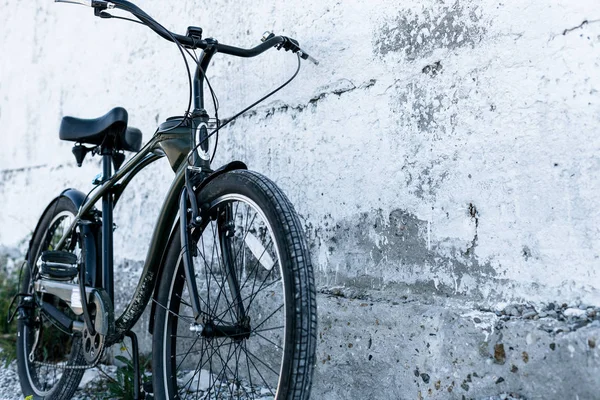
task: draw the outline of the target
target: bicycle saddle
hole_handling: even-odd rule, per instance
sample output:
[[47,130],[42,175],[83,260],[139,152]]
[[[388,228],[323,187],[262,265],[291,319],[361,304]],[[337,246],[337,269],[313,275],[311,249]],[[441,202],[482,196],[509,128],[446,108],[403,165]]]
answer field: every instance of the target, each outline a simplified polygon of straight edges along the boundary
[[136,152],[140,150],[142,139],[142,134],[139,129],[131,127],[127,127],[128,119],[128,113],[123,107],[116,107],[103,116],[95,119],[83,119],[67,116],[63,117],[59,131],[59,136],[61,140],[71,141],[88,144],[99,145],[103,145],[118,150],[123,150]]

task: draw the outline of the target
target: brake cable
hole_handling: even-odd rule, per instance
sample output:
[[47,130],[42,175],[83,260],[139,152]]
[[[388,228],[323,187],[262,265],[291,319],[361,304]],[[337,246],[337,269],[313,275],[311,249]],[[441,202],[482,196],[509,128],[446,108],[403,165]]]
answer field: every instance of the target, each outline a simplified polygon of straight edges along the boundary
[[189,152],[187,157],[188,165],[192,166],[190,158],[194,151],[198,149],[198,147],[212,136],[218,134],[219,130],[227,125],[254,107],[273,95],[286,86],[297,76],[300,70],[301,64],[301,59],[299,54],[296,54],[298,62],[297,68],[293,75],[288,80],[278,87],[269,93],[245,108],[230,118],[225,122],[214,130],[209,134]]
[[[173,130],[183,125],[190,114],[193,94],[192,78],[187,58],[185,56],[185,52],[193,59],[197,66],[201,68],[199,60],[194,58],[187,48],[180,43],[171,32],[142,10],[138,9],[143,18],[141,18],[128,7],[120,3],[120,8],[131,13],[140,20],[138,21],[125,17],[115,16],[105,11],[98,12],[98,16],[102,18],[112,18],[125,20],[138,23],[153,29],[144,19],[151,21],[164,31],[177,46],[184,60],[188,77],[189,93],[188,108],[180,122],[176,125],[160,132],[162,133]],[[300,70],[301,64],[301,54],[296,52],[298,63],[297,68],[291,78],[269,93],[237,113],[222,124],[219,123],[218,114],[218,100],[210,82],[203,71],[206,80],[209,88],[215,109],[216,127],[212,132],[205,137],[191,149],[187,156],[188,165],[192,165],[190,157],[201,145],[214,135],[217,135],[213,152],[210,161],[212,162],[216,154],[218,143],[218,134],[221,129],[248,111],[264,101],[282,89],[295,79]],[[277,48],[278,50],[282,48],[289,51],[288,44],[298,44],[288,39],[291,43],[282,43]]]
[[[171,32],[154,19],[140,9],[140,13],[143,13],[142,17],[151,21],[163,30],[177,46],[184,60],[185,65],[188,78],[189,92],[188,105],[187,110],[179,124],[162,132],[173,130],[183,125],[190,114],[192,103],[193,94],[191,73],[187,59],[184,50],[186,50]],[[152,29],[150,25],[128,7],[124,4],[120,4],[120,8],[130,13],[140,20],[138,21],[124,17],[113,15],[105,11],[100,11],[97,15],[102,18],[109,19],[109,18],[120,19],[141,24]]]

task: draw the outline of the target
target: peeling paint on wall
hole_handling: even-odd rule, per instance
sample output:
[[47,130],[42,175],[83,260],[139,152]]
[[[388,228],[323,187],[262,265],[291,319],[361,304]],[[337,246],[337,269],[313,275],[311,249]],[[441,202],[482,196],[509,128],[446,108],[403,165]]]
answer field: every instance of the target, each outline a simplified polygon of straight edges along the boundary
[[402,10],[385,24],[378,33],[375,40],[375,52],[384,56],[391,52],[403,52],[409,62],[430,55],[433,50],[441,48],[452,50],[464,47],[474,47],[480,42],[487,31],[487,24],[482,18],[483,8],[470,2],[456,0],[454,3],[440,2],[431,7],[426,7],[418,12],[410,10]]

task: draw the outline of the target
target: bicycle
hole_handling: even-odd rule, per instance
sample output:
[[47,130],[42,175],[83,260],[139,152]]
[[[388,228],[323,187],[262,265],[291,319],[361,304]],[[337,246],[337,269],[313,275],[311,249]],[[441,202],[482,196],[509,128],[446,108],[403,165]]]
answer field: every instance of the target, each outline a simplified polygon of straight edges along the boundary
[[[185,61],[190,85],[190,97],[185,115],[167,119],[143,148],[141,131],[127,126],[128,112],[119,107],[94,120],[64,117],[59,132],[60,139],[74,142],[73,153],[80,167],[87,154],[102,156],[102,175],[96,178],[94,189],[87,195],[75,189],[66,189],[47,206],[34,231],[22,270],[21,290],[9,308],[9,320],[18,319],[17,357],[18,373],[24,395],[37,399],[67,399],[73,396],[85,370],[97,366],[108,348],[128,336],[132,341],[136,399],[144,397],[139,377],[137,339],[131,330],[148,304],[152,304],[149,330],[153,333],[152,390],[154,398],[308,399],[310,393],[316,349],[316,297],[313,269],[300,221],[290,201],[272,181],[248,168],[241,161],[233,161],[213,171],[211,167],[221,128],[289,83],[299,72],[301,59],[315,61],[291,38],[267,34],[260,45],[247,49],[222,44],[211,38],[202,38],[202,28],[189,27],[185,36],[170,32],[133,3],[123,0],[54,0],[90,6],[97,17],[126,19],[145,25],[164,38],[176,44]],[[113,244],[113,211],[126,187],[143,168],[165,156],[176,174],[162,206],[137,288],[120,317],[114,313]],[[291,79],[227,121],[219,121],[217,103],[213,120],[204,108],[204,83],[205,79],[215,103],[215,95],[205,74],[215,53],[252,58],[273,47],[297,54],[298,68]],[[113,8],[131,13],[136,19],[109,14]],[[186,55],[193,58],[197,66],[192,80]],[[208,139],[217,134],[211,158]],[[125,164],[125,151],[135,153]],[[197,59],[189,50],[202,50]],[[101,211],[94,205],[102,200]]]

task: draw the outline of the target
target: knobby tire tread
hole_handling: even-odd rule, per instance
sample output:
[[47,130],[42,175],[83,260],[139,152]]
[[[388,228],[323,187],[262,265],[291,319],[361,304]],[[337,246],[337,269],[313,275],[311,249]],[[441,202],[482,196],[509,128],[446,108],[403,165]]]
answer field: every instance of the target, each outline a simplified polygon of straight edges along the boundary
[[[303,235],[303,231],[298,217],[293,206],[287,197],[278,187],[265,177],[253,171],[233,171],[233,173],[243,173],[266,193],[272,199],[278,216],[283,216],[280,226],[284,230],[285,240],[290,242],[293,251],[290,255],[291,263],[295,268],[293,276],[299,278],[294,284],[294,289],[308,285],[309,298],[301,297],[302,305],[296,307],[296,316],[300,319],[299,323],[302,333],[296,349],[301,355],[295,359],[296,363],[293,367],[290,378],[291,387],[312,387],[312,374],[305,371],[315,364],[316,334],[317,328],[316,291],[313,279],[313,267]],[[292,392],[293,400],[308,399],[311,393]],[[297,301],[297,296],[293,296],[293,300]],[[301,288],[300,293],[305,292]],[[293,329],[294,334],[297,329]]]

